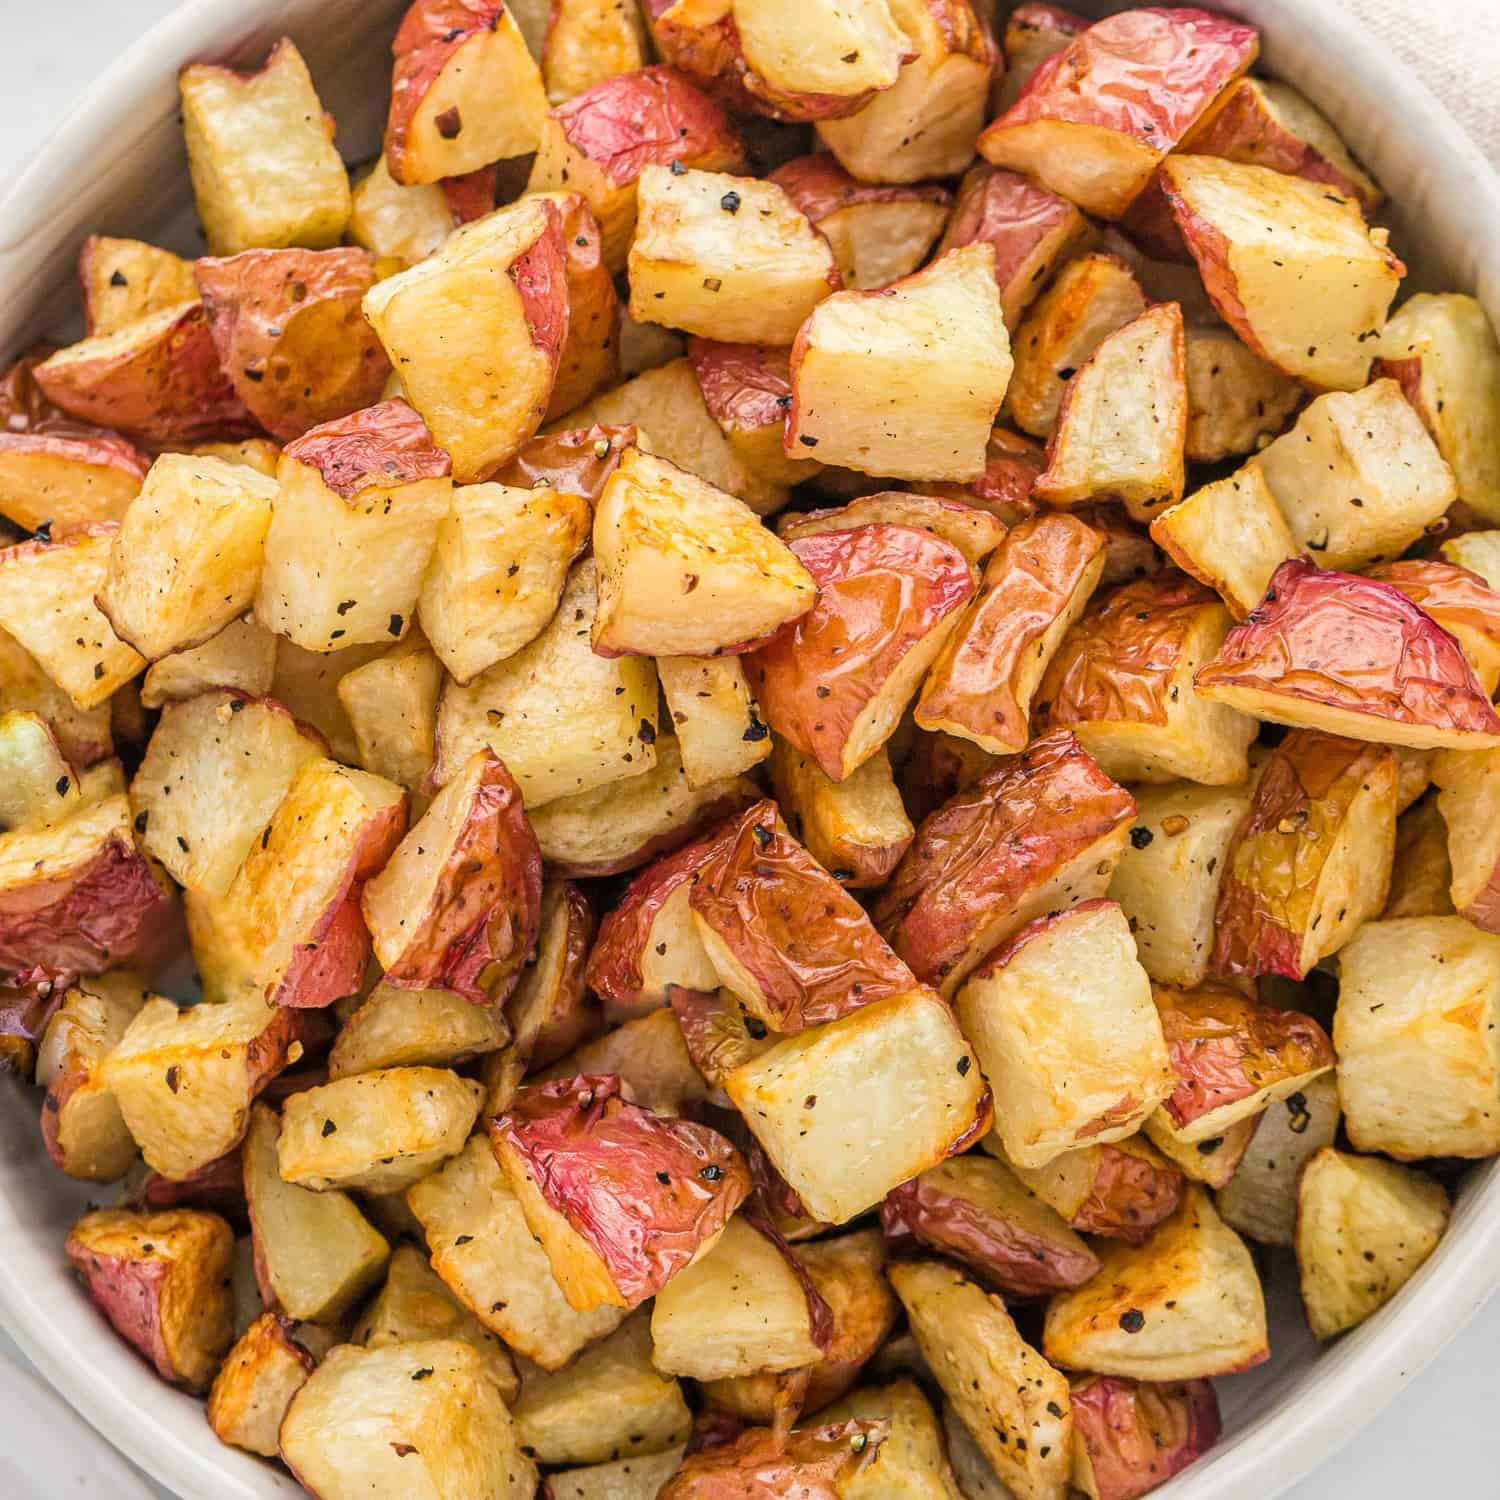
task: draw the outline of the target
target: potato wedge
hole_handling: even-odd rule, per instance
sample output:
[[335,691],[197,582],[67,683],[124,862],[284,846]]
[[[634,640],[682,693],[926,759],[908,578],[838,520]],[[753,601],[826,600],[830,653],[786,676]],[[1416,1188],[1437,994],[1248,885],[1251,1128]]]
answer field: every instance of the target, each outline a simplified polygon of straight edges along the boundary
[[986,1292],[959,1271],[940,1262],[927,1260],[893,1265],[889,1275],[936,1380],[993,1469],[1018,1500],[1061,1500],[1066,1488],[1071,1456],[1073,1425],[1066,1379],[1022,1339],[999,1297]]

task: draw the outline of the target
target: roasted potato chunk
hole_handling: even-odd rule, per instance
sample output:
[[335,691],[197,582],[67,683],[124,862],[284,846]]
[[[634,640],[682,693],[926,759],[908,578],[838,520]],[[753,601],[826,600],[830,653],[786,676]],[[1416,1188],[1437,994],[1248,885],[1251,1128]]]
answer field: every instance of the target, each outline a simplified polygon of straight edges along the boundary
[[391,175],[384,153],[354,181],[347,235],[353,243],[381,259],[411,265],[434,253],[455,228],[455,217],[440,183],[409,185],[398,183]]
[[742,666],[734,657],[665,656],[657,660],[658,677],[668,712],[672,719],[687,781],[695,791],[749,770],[772,753],[771,733],[762,721]]
[[434,1269],[457,1299],[512,1350],[548,1370],[561,1370],[579,1351],[618,1328],[625,1315],[621,1308],[604,1304],[584,1313],[569,1305],[484,1134],[478,1134],[443,1169],[409,1188],[407,1201],[423,1229]]
[[809,612],[817,596],[817,581],[794,552],[763,527],[747,505],[671,463],[631,448],[604,487],[594,520],[593,538],[598,570],[598,604],[593,620],[592,645],[598,655],[704,656],[739,649]]
[[1190,463],[1212,463],[1257,452],[1265,439],[1278,434],[1304,398],[1302,387],[1254,353],[1228,328],[1189,326],[1186,332],[1186,372],[1188,409],[1184,451]]
[[974,1152],[934,1166],[886,1196],[880,1213],[886,1238],[897,1248],[912,1239],[960,1262],[977,1279],[1003,1295],[1024,1299],[1083,1284],[1098,1271],[1098,1261],[1086,1244],[1046,1203],[1031,1194],[1003,1162]]
[[352,205],[347,175],[333,143],[334,123],[322,108],[305,63],[293,42],[283,37],[259,71],[243,73],[212,64],[191,64],[179,75],[183,122],[198,214],[213,255],[231,255],[254,248],[300,245],[318,248],[337,244],[348,222]]
[[926,677],[914,717],[921,728],[961,735],[995,756],[1023,750],[1029,738],[1031,702],[1051,659],[1086,606],[1104,570],[1105,538],[1068,515],[1046,515],[1022,523],[1009,533],[987,565],[979,595],[948,640]]
[[1052,1208],[1076,1231],[1139,1243],[1177,1208],[1183,1188],[1183,1176],[1140,1135],[1109,1144],[1089,1144],[1061,1154],[1039,1169],[1020,1168],[1006,1158],[997,1136],[992,1133],[982,1142],[984,1148],[1008,1164],[1027,1189]]
[[98,1209],[75,1222],[67,1238],[66,1253],[95,1304],[121,1337],[138,1350],[163,1380],[201,1394],[207,1390],[220,1361],[233,1340],[229,1283],[234,1238],[228,1224],[216,1215],[179,1208],[158,1214]]
[[910,699],[956,625],[975,588],[969,565],[960,550],[930,533],[902,525],[879,523],[797,538],[789,547],[817,587],[816,603],[792,625],[746,656],[745,669],[765,717],[776,734],[815,759],[822,772],[841,782],[878,751],[895,730]]
[[531,1500],[538,1482],[535,1467],[521,1450],[514,1423],[478,1352],[456,1339],[435,1339],[367,1349],[344,1344],[331,1352],[295,1394],[280,1427],[280,1454],[299,1482],[324,1500],[350,1500],[423,1493],[449,1500],[481,1496],[502,1500]]
[[1435,1249],[1446,1227],[1450,1207],[1443,1186],[1410,1168],[1375,1157],[1350,1155],[1325,1146],[1314,1154],[1301,1173],[1296,1200],[1296,1248],[1304,1308],[1313,1335],[1323,1341],[1357,1325],[1394,1297]]
[[243,1185],[250,1218],[256,1280],[266,1307],[292,1319],[336,1323],[351,1311],[380,1278],[390,1253],[387,1242],[366,1220],[350,1198],[340,1191],[314,1192],[281,1179],[278,1160],[279,1120],[269,1106],[254,1105],[243,1150]]
[[260,1315],[240,1336],[222,1364],[210,1390],[206,1406],[209,1423],[222,1442],[268,1458],[279,1457],[279,1428],[291,1399],[315,1367],[318,1359],[338,1340],[334,1330],[311,1324],[300,1324],[270,1311]]
[[551,1500],[656,1500],[657,1493],[677,1469],[685,1452],[680,1446],[660,1454],[639,1458],[625,1458],[606,1463],[554,1472],[544,1480],[544,1494]]
[[889,1275],[936,1380],[993,1469],[1019,1500],[1061,1500],[1067,1484],[1073,1427],[1066,1379],[1022,1339],[999,1297],[987,1293],[954,1268],[933,1260],[893,1264]]
[[1218,891],[1212,969],[1222,976],[1275,973],[1299,980],[1324,957],[1339,950],[1365,921],[1377,915],[1385,901],[1394,851],[1398,770],[1394,753],[1387,748],[1300,729],[1287,736],[1268,758],[1246,815],[1229,846]]
[[[840,1019],[784,1039],[764,1054],[735,1067],[724,1080],[724,1089],[769,1157],[813,1217],[841,1224],[880,1201],[891,1189],[967,1145],[989,1125],[988,1092],[950,1011],[930,990],[916,989],[865,1006]],[[883,1109],[879,1098],[898,1093],[903,1103]]]
[[483,1094],[483,1087],[448,1070],[416,1066],[377,1070],[302,1090],[286,1101],[277,1153],[283,1180],[319,1191],[332,1187],[387,1193],[401,1191],[432,1172],[460,1151],[477,1117]]
[[1321,1075],[1264,1112],[1232,1178],[1216,1194],[1216,1205],[1225,1222],[1246,1237],[1263,1244],[1292,1247],[1296,1228],[1299,1179],[1304,1165],[1321,1148],[1333,1146],[1340,1120],[1336,1079],[1331,1073]]
[[1396,379],[1453,472],[1459,497],[1487,520],[1500,520],[1500,461],[1496,457],[1500,423],[1500,349],[1484,309],[1474,298],[1457,293],[1416,295],[1408,299],[1386,325],[1381,336],[1375,374]]
[[1158,165],[1210,111],[1224,89],[1249,68],[1260,51],[1256,29],[1202,10],[1129,10],[1083,30],[1060,53],[1037,66],[1016,102],[982,133],[978,149],[991,162],[1036,176],[1043,184],[1097,217],[1118,220],[1146,187]]
[[394,851],[381,873],[365,885],[360,904],[388,983],[416,989],[448,988],[477,1004],[500,1004],[514,987],[539,931],[542,883],[540,854],[522,807],[518,787],[500,760],[487,748],[475,752]]
[[1384,919],[1450,915],[1455,909],[1451,894],[1453,870],[1449,854],[1447,830],[1436,798],[1423,798],[1398,818],[1393,866],[1385,903],[1379,915]]
[[838,1500],[844,1486],[872,1467],[887,1430],[883,1422],[851,1421],[839,1426],[818,1426],[795,1431],[786,1438],[778,1437],[771,1428],[751,1427],[725,1444],[706,1448],[686,1458],[661,1489],[657,1500],[707,1500],[715,1494],[734,1493],[801,1496],[808,1500]]
[[1222,1137],[1231,1126],[1260,1115],[1270,1104],[1295,1094],[1334,1067],[1334,1052],[1321,1027],[1309,1016],[1293,1010],[1277,1008],[1227,988],[1205,986],[1188,992],[1156,988],[1154,996],[1177,1084],[1161,1107],[1179,1141],[1185,1145]]
[[104,1063],[102,1081],[114,1098],[148,1165],[170,1179],[181,1180],[229,1152],[245,1136],[251,1103],[273,1077],[302,1056],[304,1022],[294,1011],[270,1005],[256,996],[218,1004],[207,1003],[183,1008],[157,995],[138,1011]]
[[[789,456],[783,445],[791,399],[790,350],[745,343],[733,343],[694,338],[688,342],[688,356],[707,408],[739,462],[770,486],[791,486],[816,476],[823,468],[815,459]],[[785,541],[788,533],[778,531]]]
[[924,269],[878,292],[839,292],[819,303],[797,334],[791,358],[793,400],[786,436],[786,452],[870,474],[929,480],[972,480],[984,472],[986,443],[1011,376],[1012,360],[993,272],[994,252],[988,245],[972,244],[949,252]]
[[364,297],[363,309],[399,372],[409,401],[425,419],[437,444],[451,456],[454,479],[463,484],[487,478],[533,435],[547,412],[569,325],[565,257],[559,208],[551,200],[532,196],[456,231],[432,257],[376,284]]
[[681,1447],[691,1432],[692,1418],[677,1380],[659,1374],[653,1366],[650,1316],[642,1310],[607,1338],[587,1351],[563,1372],[523,1371],[520,1393],[512,1408],[518,1439],[526,1454],[546,1464],[579,1464],[610,1461],[626,1454],[642,1456]]
[[487,745],[503,762],[520,787],[528,809],[651,770],[657,755],[657,682],[653,664],[644,657],[606,658],[595,654],[590,642],[597,605],[595,561],[588,557],[572,568],[555,616],[532,642],[464,685],[448,684],[439,708],[437,783],[448,781],[476,750]]
[[1122,259],[1110,254],[1086,254],[1069,262],[1021,320],[1012,344],[1016,366],[1006,394],[1006,409],[1013,422],[1035,437],[1046,437],[1055,427],[1069,380],[1109,335],[1127,326],[1146,311],[1146,297],[1136,277]]
[[232,622],[201,645],[173,653],[151,664],[140,682],[141,705],[150,710],[188,699],[217,686],[231,689],[251,697],[262,697],[269,692],[275,669],[277,638],[246,616]]
[[1217,1441],[1221,1428],[1218,1406],[1213,1386],[1202,1379],[1161,1385],[1106,1376],[1088,1376],[1070,1392],[1074,1420],[1073,1485],[1092,1500],[1135,1500],[1195,1461]]
[[1251,349],[1287,375],[1320,390],[1356,390],[1365,383],[1376,348],[1368,335],[1380,330],[1405,268],[1386,245],[1386,230],[1367,227],[1358,203],[1322,185],[1260,166],[1234,163],[1211,156],[1174,154],[1161,165],[1161,182],[1176,222],[1220,316]]
[[341,1027],[327,1059],[330,1081],[387,1068],[418,1065],[449,1067],[506,1045],[511,1031],[501,1012],[487,1005],[476,1005],[448,989],[402,988],[383,981],[355,1009]]
[[422,184],[469,173],[501,160],[535,151],[547,105],[540,71],[529,51],[515,17],[502,0],[455,4],[452,0],[417,0],[407,11],[392,44],[394,65],[384,143],[385,161],[398,184]]
[[[976,569],[999,547],[1007,532],[1004,523],[995,515],[964,499],[935,494],[890,490],[860,496],[841,506],[802,513],[787,513],[777,519],[777,533],[785,540],[885,523],[926,531],[957,548]],[[934,491],[943,486],[929,486]]]
[[641,170],[638,185],[638,218],[628,255],[631,315],[720,341],[784,346],[791,343],[808,314],[842,282],[829,245],[775,182],[700,170],[672,170],[652,162]]
[[1136,806],[1127,792],[1107,777],[1068,732],[1057,732],[1033,741],[1025,752],[998,760],[969,790],[958,793],[923,822],[911,847],[872,909],[878,928],[919,978],[951,996],[987,954],[1038,916],[1102,895],[1125,843]]
[[1340,954],[1341,985],[1332,1036],[1338,1056],[1339,1099],[1349,1140],[1358,1151],[1379,1151],[1403,1161],[1440,1156],[1479,1158],[1500,1152],[1500,1115],[1493,1098],[1500,1081],[1500,1031],[1492,1029],[1500,993],[1500,939],[1478,930],[1456,915],[1366,923]]
[[737,995],[747,1010],[777,1032],[792,1033],[840,1018],[863,1005],[916,988],[916,980],[877,933],[863,909],[781,826],[775,804],[767,799],[756,804],[716,838],[709,854],[694,870],[688,897],[695,929],[720,983]]
[[1259,1280],[1247,1246],[1221,1221],[1204,1189],[1190,1185],[1177,1212],[1138,1247],[1116,1241],[1098,1246],[1102,1267],[1095,1279],[1078,1290],[1059,1294],[1048,1306],[1042,1348],[1049,1359],[1070,1369],[1147,1380],[1191,1380],[1248,1369],[1267,1359],[1266,1314]]
[[1128,923],[1119,905],[1107,900],[1095,900],[1033,920],[989,956],[959,989],[955,1003],[961,1026],[974,1044],[980,1065],[997,1096],[996,1127],[1010,1160],[1035,1169],[1078,1144],[1119,1140],[1135,1133],[1149,1113],[1171,1093],[1173,1080],[1160,1024],[1152,1010],[1149,978],[1137,959]]
[[1500,790],[1500,756],[1493,751],[1457,753],[1447,750],[1433,760],[1432,772],[1438,788],[1436,806],[1447,828],[1446,851],[1451,870],[1448,891],[1453,909],[1474,925],[1492,933],[1500,928],[1500,845],[1490,811]]
[[448,513],[452,495],[448,456],[435,446],[425,422],[403,401],[389,401],[311,430],[284,450],[278,469],[278,487],[255,603],[259,623],[311,651],[335,651],[353,644],[400,640],[410,625],[440,522]]
[[1265,600],[1244,623],[1232,628],[1215,655],[1197,671],[1193,682],[1199,695],[1266,720],[1413,749],[1485,749],[1500,743],[1500,721],[1456,640],[1392,585],[1320,568],[1304,557],[1283,563],[1274,574]]
[[583,1312],[604,1303],[632,1308],[654,1295],[712,1242],[750,1190],[749,1174],[736,1150],[712,1129],[694,1122],[661,1118],[623,1098],[617,1075],[583,1075],[521,1090],[507,1111],[488,1122],[494,1150],[570,1304]]
[[95,235],[88,236],[79,252],[78,273],[84,309],[85,331],[88,336],[110,333],[197,295],[194,264],[162,248],[137,240]]
[[84,523],[120,520],[139,491],[147,472],[148,458],[125,438],[102,430],[58,425],[35,431],[13,432],[0,427],[0,515],[29,531],[49,523],[64,529]]

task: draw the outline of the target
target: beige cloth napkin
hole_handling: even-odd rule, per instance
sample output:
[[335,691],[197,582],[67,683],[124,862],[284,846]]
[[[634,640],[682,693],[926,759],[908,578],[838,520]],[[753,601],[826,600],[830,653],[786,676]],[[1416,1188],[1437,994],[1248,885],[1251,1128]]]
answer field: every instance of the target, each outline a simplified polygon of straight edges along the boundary
[[1500,0],[1322,0],[1349,12],[1360,26],[1417,74],[1474,138],[1492,163],[1500,169]]

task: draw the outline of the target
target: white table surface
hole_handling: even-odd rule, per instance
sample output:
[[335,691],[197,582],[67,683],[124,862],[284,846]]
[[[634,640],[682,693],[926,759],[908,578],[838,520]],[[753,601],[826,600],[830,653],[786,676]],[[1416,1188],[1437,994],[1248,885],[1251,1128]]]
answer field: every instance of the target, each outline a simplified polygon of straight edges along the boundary
[[[1500,1432],[1495,1393],[1500,1375],[1500,1304],[1498,1297],[1437,1361],[1417,1378],[1375,1422],[1289,1495],[1289,1500],[1408,1500],[1427,1494],[1446,1500],[1491,1500],[1500,1493]],[[0,14],[24,10],[24,21],[12,13],[0,62],[0,172],[9,173],[26,160],[127,41],[172,8],[173,0],[82,0],[49,5],[0,0]],[[138,1500],[123,1467],[41,1383],[0,1331],[0,1494],[7,1500],[63,1500],[76,1495]],[[1425,0],[1421,14],[1480,19],[1500,0]],[[165,1491],[147,1485],[140,1493],[170,1500]],[[1412,0],[1412,24],[1420,28],[1418,0]],[[1329,1434],[1331,1454],[1340,1435]]]

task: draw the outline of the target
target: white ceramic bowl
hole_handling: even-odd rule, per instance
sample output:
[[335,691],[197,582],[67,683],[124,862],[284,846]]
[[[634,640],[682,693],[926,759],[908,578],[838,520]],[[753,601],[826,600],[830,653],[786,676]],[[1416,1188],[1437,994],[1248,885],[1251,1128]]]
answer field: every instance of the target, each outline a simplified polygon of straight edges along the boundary
[[[11,358],[32,337],[69,328],[77,318],[73,268],[77,248],[90,231],[143,236],[189,253],[199,250],[177,114],[176,70],[197,58],[254,66],[282,33],[295,37],[339,126],[339,145],[349,161],[374,155],[384,114],[390,36],[405,0],[190,0],[125,53],[26,172],[0,207],[0,357]],[[1443,1245],[1392,1305],[1321,1353],[1305,1332],[1290,1266],[1271,1258],[1272,1361],[1254,1372],[1218,1382],[1226,1420],[1226,1438],[1213,1452],[1159,1492],[1163,1500],[1268,1500],[1314,1466],[1373,1416],[1464,1324],[1500,1281],[1500,1182],[1493,1162],[1470,1174]],[[289,1478],[214,1439],[198,1403],[161,1385],[100,1320],[66,1270],[61,1245],[87,1195],[54,1171],[40,1146],[36,1094],[7,1079],[0,1092],[0,1317],[27,1353],[79,1412],[146,1471],[189,1500],[269,1500],[303,1493]],[[1312,96],[1381,180],[1394,201],[1393,244],[1413,269],[1407,288],[1460,289],[1478,293],[1500,325],[1500,180],[1428,92],[1358,31],[1332,0],[1228,0],[1225,7],[1263,28],[1267,68]],[[1071,1],[1098,15],[1122,5]]]

